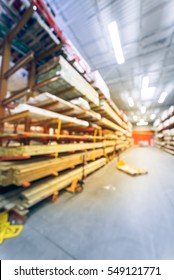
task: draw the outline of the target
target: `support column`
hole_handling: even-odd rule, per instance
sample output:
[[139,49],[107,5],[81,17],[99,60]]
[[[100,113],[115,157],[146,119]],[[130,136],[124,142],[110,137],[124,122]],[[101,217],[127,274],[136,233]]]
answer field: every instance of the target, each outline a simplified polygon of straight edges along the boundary
[[33,59],[31,63],[30,69],[29,71],[28,84],[28,88],[30,91],[28,95],[27,96],[27,101],[31,95],[32,96],[33,91],[32,90],[33,86],[35,85],[35,81],[36,67],[36,63],[34,59]]
[[[2,60],[1,70],[0,77],[0,118],[6,117],[5,116],[5,108],[2,104],[3,99],[5,99],[7,92],[8,80],[4,78],[4,73],[9,69],[9,65],[11,56],[11,48],[10,43],[6,40],[5,40],[3,45]],[[0,124],[0,132],[3,132],[3,124]]]

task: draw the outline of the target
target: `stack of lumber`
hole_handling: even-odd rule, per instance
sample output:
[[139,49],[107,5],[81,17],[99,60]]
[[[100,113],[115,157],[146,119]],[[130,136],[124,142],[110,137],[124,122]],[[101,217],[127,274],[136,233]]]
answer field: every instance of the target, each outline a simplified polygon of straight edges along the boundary
[[57,178],[40,180],[42,181],[35,186],[34,184],[30,189],[29,189],[21,193],[22,197],[21,207],[28,208],[32,206],[42,200],[50,196],[57,191],[59,191],[65,188],[72,183],[74,179],[78,178],[80,181],[84,175],[86,176],[91,173],[98,169],[104,165],[106,164],[106,158],[101,158],[82,167],[77,168],[74,170],[59,176]]
[[103,98],[110,100],[110,93],[109,89],[107,85],[100,74],[99,71],[95,71],[91,73],[94,81],[93,84],[94,88],[96,89],[99,94],[100,97]]
[[156,147],[161,148],[165,145],[164,138],[164,134],[162,133],[156,133],[155,137],[155,141]]
[[24,189],[23,188],[19,188],[9,187],[11,188],[7,188],[3,189],[3,192],[1,189],[0,196],[0,210],[4,209],[6,210],[10,210],[14,208],[20,201],[20,196]]
[[100,126],[108,129],[108,128],[113,131],[115,132],[118,131],[125,133],[126,133],[126,130],[125,130],[121,127],[115,123],[103,117],[104,118],[100,118],[102,119],[98,121],[97,124],[100,125]]
[[84,166],[78,167],[76,169],[63,173],[57,177],[48,177],[32,184],[30,188],[26,190],[22,188],[18,188],[7,192],[2,193],[0,196],[0,209],[9,210],[13,208],[17,208],[24,211],[39,202],[49,197],[56,192],[61,190],[67,187],[76,179],[80,180],[83,179],[83,176],[86,176],[91,173],[100,168],[106,164],[106,158],[101,158],[89,163]]
[[38,89],[42,92],[48,92],[67,100],[70,100],[76,97],[82,96],[83,97],[93,104],[97,106],[99,105],[99,98],[98,94],[94,89],[66,60],[61,56],[59,56],[56,62],[52,64],[46,65],[38,72],[37,80],[37,84],[34,86],[34,90]]
[[117,150],[121,150],[123,151],[127,149],[133,145],[133,140],[131,136],[131,133],[127,132],[126,134],[120,131],[118,131],[116,132],[117,136],[117,147],[116,145]]
[[19,186],[25,185],[25,182],[31,182],[47,176],[57,174],[55,173],[63,170],[71,168],[84,162],[91,161],[104,156],[104,152],[107,154],[110,154],[114,152],[114,146],[110,147],[106,147],[105,152],[104,149],[98,149],[84,152],[80,153],[75,153],[71,155],[62,156],[59,158],[51,158],[51,159],[43,157],[35,159],[30,159],[21,161],[1,162],[0,165],[0,186],[6,187],[12,184]]
[[156,136],[155,143],[156,141],[156,146],[161,149],[173,155],[174,155],[174,129],[170,129],[162,131],[162,133],[157,133]]
[[27,157],[34,156],[43,155],[57,153],[63,153],[82,150],[87,150],[107,147],[115,145],[115,141],[110,140],[104,140],[103,142],[89,143],[82,143],[62,144],[42,145],[29,145],[10,147],[0,147],[0,157],[4,157],[2,158],[9,157],[13,157],[15,160],[15,157],[23,156],[24,157],[29,156]]
[[[53,134],[49,134],[36,132],[23,132],[19,133],[3,132],[5,133],[0,133],[0,140],[3,141],[17,141],[23,139],[34,139],[36,142],[37,138],[40,143],[43,139],[43,141],[47,139],[51,141],[57,140],[57,135]],[[111,140],[115,139],[115,140],[119,137],[115,134],[105,134],[101,136],[96,136],[88,134],[81,133],[77,135],[78,134],[71,133],[73,134],[69,134],[68,131],[65,131],[65,134],[60,134],[58,138],[60,140],[72,140],[70,141],[78,140],[85,141],[104,140]]]
[[100,119],[101,119],[101,115],[91,110],[85,110],[80,107],[75,105],[71,102],[69,102],[63,99],[51,94],[47,92],[46,92],[33,97],[32,97],[28,100],[28,104],[34,106],[35,106],[52,111],[69,116],[73,117],[76,116],[79,118],[86,120],[96,121]]
[[48,122],[54,120],[61,120],[62,124],[72,123],[73,124],[77,126],[88,127],[89,125],[89,123],[83,120],[67,116],[47,110],[36,107],[26,104],[19,104],[15,109],[11,110],[11,115],[2,119],[1,121],[4,122],[13,122],[19,120],[20,117],[24,118],[29,117],[31,121],[31,124],[37,121],[46,121]]
[[168,110],[164,111],[162,115],[158,125],[156,129],[155,140],[156,146],[161,149],[173,155],[174,155],[174,106],[171,106]]
[[101,114],[101,116],[107,118],[109,120],[113,121],[113,122],[118,124],[120,126],[124,128],[125,126],[124,122],[122,120],[113,110],[105,100],[101,100],[100,105],[100,106],[94,108],[95,111]]
[[[3,97],[2,104],[6,109],[6,116],[0,119],[2,123],[1,129],[6,133],[0,134],[0,188],[0,208],[8,209],[15,207],[26,209],[56,192],[70,185],[74,179],[81,179],[104,165],[112,157],[131,146],[131,127],[127,120],[111,99],[108,87],[98,72],[94,73],[94,81],[89,72],[88,65],[84,66],[84,60],[80,58],[76,61],[74,54],[68,52],[68,48],[61,37],[59,38],[52,32],[45,20],[44,9],[41,17],[38,11],[33,11],[32,4],[25,15],[25,4],[20,8],[20,12],[12,5],[16,14],[15,21],[7,4],[3,1],[3,8],[17,30],[10,31],[11,25],[4,16],[2,21],[8,26],[6,32],[1,24],[4,38],[9,38],[18,31],[17,39],[12,40],[11,55],[15,63],[10,69],[5,70],[2,77],[6,79],[8,84],[8,78],[16,72],[20,67],[24,67],[27,74],[27,82],[26,87],[19,90],[12,89],[9,96]],[[16,24],[23,13],[21,24]],[[32,19],[28,21],[22,26],[28,17]],[[21,59],[21,53],[25,54]],[[29,186],[27,190],[22,189]],[[82,61],[83,66],[79,67]],[[19,54],[16,49],[20,50]]]

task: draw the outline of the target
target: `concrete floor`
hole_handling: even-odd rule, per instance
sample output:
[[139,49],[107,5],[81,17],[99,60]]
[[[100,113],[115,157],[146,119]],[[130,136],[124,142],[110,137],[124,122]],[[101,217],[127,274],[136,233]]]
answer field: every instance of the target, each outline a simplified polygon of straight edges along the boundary
[[174,259],[174,167],[173,169],[174,158],[169,154],[154,148],[132,148],[124,153],[122,157],[128,163],[144,168],[148,169],[150,174],[136,177],[132,177],[115,169],[116,160],[114,160],[104,167],[89,177],[86,182],[85,189],[82,193],[74,195],[68,193],[64,193],[59,197],[59,202],[55,203],[43,202],[32,210],[28,221],[21,235],[16,238],[7,240],[0,246],[0,259]]

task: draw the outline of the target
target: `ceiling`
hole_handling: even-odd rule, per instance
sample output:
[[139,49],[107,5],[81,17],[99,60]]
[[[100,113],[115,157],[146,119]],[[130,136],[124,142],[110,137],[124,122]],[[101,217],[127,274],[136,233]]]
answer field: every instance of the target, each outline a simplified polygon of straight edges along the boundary
[[[57,24],[62,30],[65,35],[69,38],[90,66],[92,71],[98,69],[109,87],[112,98],[119,108],[124,110],[133,122],[132,116],[136,114],[140,118],[142,117],[140,111],[141,104],[147,107],[146,113],[143,117],[149,121],[149,117],[153,113],[160,115],[165,109],[174,104],[174,82],[173,84],[174,73],[174,0],[84,0],[48,0],[55,14],[55,20]],[[108,30],[108,25],[112,20],[116,20],[118,27],[122,46],[125,59],[125,63],[121,65],[117,64]],[[141,84],[143,76],[149,76],[150,80],[149,87],[156,87],[154,94],[149,100],[143,101],[141,98]],[[158,104],[158,99],[162,91],[168,91],[168,96],[163,104]],[[127,100],[129,96],[133,97],[135,104],[134,108],[129,107]]]

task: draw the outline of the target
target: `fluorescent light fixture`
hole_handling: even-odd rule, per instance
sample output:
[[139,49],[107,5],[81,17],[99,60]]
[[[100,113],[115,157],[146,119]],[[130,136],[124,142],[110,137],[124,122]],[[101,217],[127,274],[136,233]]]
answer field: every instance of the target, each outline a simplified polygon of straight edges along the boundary
[[135,124],[138,126],[147,126],[148,124],[148,122],[146,121],[143,120],[145,119],[141,119],[140,121]]
[[141,113],[144,114],[146,113],[146,108],[143,104],[143,106],[141,106]]
[[162,92],[158,100],[158,103],[161,104],[164,102],[168,94],[167,92]]
[[108,28],[110,35],[112,43],[115,53],[116,59],[118,64],[123,64],[125,61],[121,45],[119,33],[116,21],[111,22],[108,26]]
[[156,115],[154,112],[152,115],[151,113],[150,119],[153,120],[155,119]]
[[149,77],[148,76],[144,76],[142,80],[142,90],[144,90],[148,88],[149,86]]
[[134,122],[135,121],[139,120],[138,119],[138,118],[135,114],[133,117]]
[[141,99],[144,100],[149,100],[153,98],[155,93],[156,87],[150,87],[146,89],[142,89],[141,92]]
[[130,107],[133,107],[134,106],[134,102],[132,97],[128,97],[128,103]]
[[144,100],[148,100],[153,98],[156,88],[157,87],[149,87],[149,78],[148,76],[144,76],[142,80],[141,96],[141,99]]

